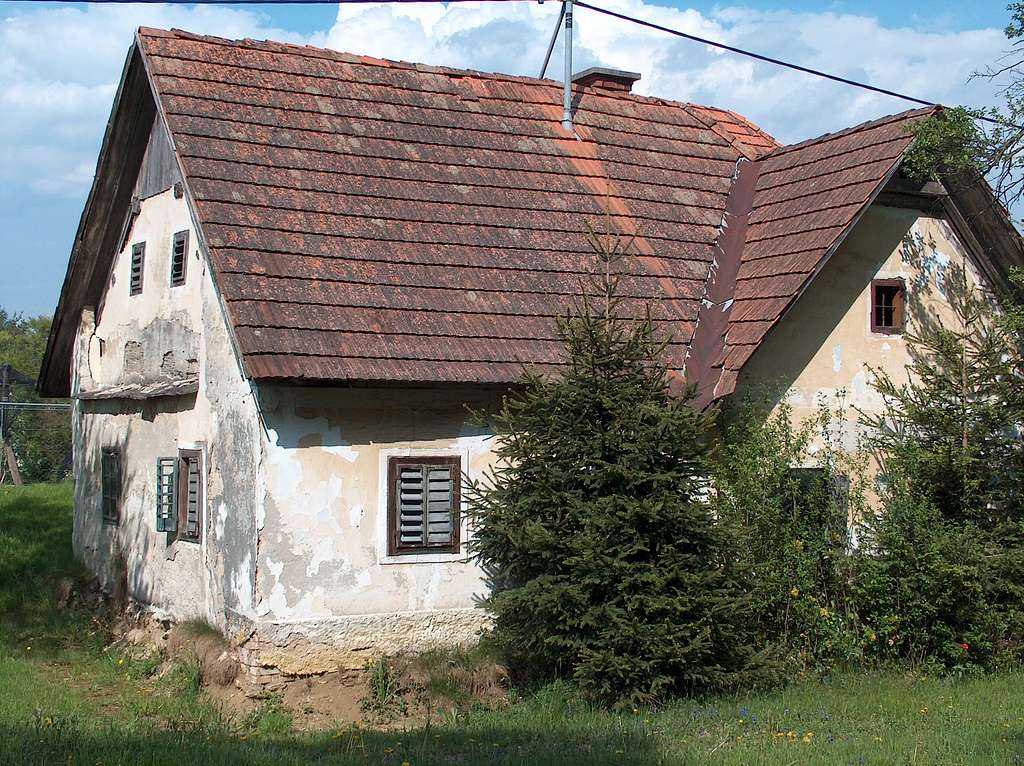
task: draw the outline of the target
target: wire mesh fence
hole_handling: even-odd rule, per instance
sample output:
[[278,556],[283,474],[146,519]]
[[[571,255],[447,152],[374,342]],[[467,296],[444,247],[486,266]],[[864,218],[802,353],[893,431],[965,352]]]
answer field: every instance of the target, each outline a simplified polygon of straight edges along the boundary
[[56,482],[69,477],[71,470],[71,429],[70,404],[61,402],[11,401],[0,400],[0,484],[13,483]]

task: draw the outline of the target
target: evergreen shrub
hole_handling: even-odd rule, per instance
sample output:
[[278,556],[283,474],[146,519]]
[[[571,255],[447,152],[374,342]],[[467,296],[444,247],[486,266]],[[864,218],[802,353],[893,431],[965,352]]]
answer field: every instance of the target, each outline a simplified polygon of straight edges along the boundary
[[489,420],[497,438],[495,467],[466,490],[469,512],[477,530],[471,547],[494,580],[485,606],[495,615],[494,638],[536,678],[570,677],[591,697],[610,703],[635,704],[672,695],[730,688],[769,678],[768,667],[754,648],[748,599],[729,547],[707,500],[707,436],[710,417],[694,408],[690,390],[670,394],[670,376],[663,359],[668,343],[657,337],[650,310],[620,297],[618,269],[629,243],[619,238],[592,236],[597,275],[558,327],[567,365],[558,375],[526,369],[520,385]]

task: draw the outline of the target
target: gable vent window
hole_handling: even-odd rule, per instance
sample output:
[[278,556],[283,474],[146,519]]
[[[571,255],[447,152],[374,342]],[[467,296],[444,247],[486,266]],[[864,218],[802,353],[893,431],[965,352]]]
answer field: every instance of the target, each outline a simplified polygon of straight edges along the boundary
[[905,286],[902,279],[876,279],[871,282],[871,331],[876,333],[889,334],[898,334],[903,332],[905,323]]
[[101,453],[101,506],[103,523],[115,525],[119,524],[121,515],[122,481],[121,452],[117,447],[104,447]]
[[177,457],[162,457],[157,459],[156,474],[156,531],[168,533],[174,539],[201,542],[203,523],[203,485],[201,452],[197,450],[180,450]]
[[461,461],[459,457],[435,457],[401,458],[391,457],[388,466],[389,485],[388,508],[389,555],[420,553],[458,553],[459,547]]
[[144,260],[145,256],[145,242],[134,244],[132,248],[130,270],[130,296],[141,295],[143,288]]
[[170,286],[174,287],[185,285],[186,276],[188,243],[188,231],[182,231],[174,234],[171,260],[170,277]]

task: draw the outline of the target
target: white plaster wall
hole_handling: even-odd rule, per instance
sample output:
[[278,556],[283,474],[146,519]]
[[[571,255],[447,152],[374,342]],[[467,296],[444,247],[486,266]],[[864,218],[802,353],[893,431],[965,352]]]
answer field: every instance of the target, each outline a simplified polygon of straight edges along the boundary
[[[948,291],[954,288],[950,267],[965,266],[970,290],[984,289],[982,279],[950,226],[943,219],[924,216],[918,211],[873,205],[809,287],[750,360],[742,373],[737,390],[739,397],[766,387],[774,389],[770,402],[788,401],[798,422],[814,414],[821,397],[830,407],[842,403],[869,412],[882,410],[884,402],[870,384],[869,367],[887,371],[897,383],[907,380],[907,366],[911,361],[904,335],[871,333],[871,279],[902,277],[907,289],[906,332],[919,332],[937,324],[952,326],[957,320],[949,302]],[[857,413],[848,408],[838,434],[847,449],[856,449],[859,431]]]
[[386,546],[386,468],[389,455],[461,455],[463,475],[478,479],[492,460],[491,437],[471,425],[466,403],[478,409],[495,406],[496,392],[467,393],[465,389],[311,388],[260,386],[259,397],[268,432],[263,461],[265,522],[259,538],[258,612],[264,636],[273,646],[263,653],[263,660],[296,672],[313,672],[342,665],[359,666],[367,656],[472,640],[487,620],[475,604],[488,590],[482,571],[466,555],[465,542],[472,533],[463,520],[463,553],[388,558]]
[[[91,310],[84,313],[73,366],[73,394],[159,377],[167,353],[199,370],[199,393],[135,401],[127,399],[77,400],[74,409],[75,474],[76,478],[74,546],[77,554],[108,586],[113,586],[115,554],[120,551],[126,561],[128,593],[134,599],[161,608],[177,619],[200,618],[220,627],[228,627],[232,614],[253,615],[255,562],[256,469],[260,448],[260,429],[255,400],[236,363],[224,318],[186,200],[169,191],[143,200],[124,250],[116,256],[95,322]],[[157,457],[176,455],[179,448],[203,447],[206,469],[203,542],[172,542],[155,530],[155,470]],[[100,453],[103,446],[121,446],[124,495],[119,526],[102,524],[100,504]],[[186,229],[190,232],[186,284],[173,289],[168,285],[173,234]],[[128,295],[132,243],[146,241],[143,294]],[[124,350],[128,342],[141,343],[144,356],[143,372],[125,375]]]

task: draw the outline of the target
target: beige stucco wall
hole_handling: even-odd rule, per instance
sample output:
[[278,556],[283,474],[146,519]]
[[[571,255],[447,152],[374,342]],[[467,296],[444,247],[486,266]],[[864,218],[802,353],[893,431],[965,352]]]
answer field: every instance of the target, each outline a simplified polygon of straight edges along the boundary
[[[100,308],[83,314],[73,365],[75,492],[74,550],[107,586],[114,586],[116,550],[120,550],[126,562],[128,595],[180,619],[199,618],[226,629],[234,613],[251,614],[255,579],[256,468],[261,442],[254,396],[239,371],[205,258],[201,253],[187,202],[170,190],[143,200],[124,250],[116,256]],[[204,529],[201,543],[173,542],[155,530],[155,474],[157,457],[176,455],[179,448],[202,448],[206,472]],[[105,446],[121,447],[124,494],[120,525],[103,524],[100,503],[100,453]],[[197,393],[135,400],[125,397],[91,400],[79,396],[127,384],[140,385],[197,372],[200,386]],[[169,265],[174,232],[190,230],[186,285],[169,287]],[[132,243],[146,242],[143,294],[129,296],[129,275]]]
[[[487,410],[497,402],[498,392],[465,389],[327,388],[274,385],[251,388],[239,368],[205,255],[201,252],[186,200],[169,191],[144,200],[125,247],[113,264],[97,322],[88,310],[83,317],[74,363],[73,387],[77,396],[132,383],[139,387],[166,378],[169,368],[178,376],[199,372],[199,390],[194,394],[145,398],[76,399],[74,414],[76,501],[74,540],[76,553],[111,588],[117,549],[126,560],[129,595],[178,619],[202,618],[241,641],[255,663],[302,674],[362,665],[369,656],[474,640],[487,619],[475,603],[488,590],[480,569],[469,561],[465,546],[471,531],[463,521],[462,553],[394,558],[387,557],[385,473],[388,455],[460,455],[464,476],[479,477],[491,460],[490,437],[473,426],[465,405]],[[155,530],[156,459],[193,446],[203,449],[207,476],[203,543],[174,542]],[[104,446],[119,446],[123,453],[124,501],[120,525],[103,525],[100,504],[100,453]],[[184,228],[191,232],[186,286],[169,288],[169,264],[173,235]],[[143,295],[128,295],[132,243],[146,241]]]
[[965,267],[970,289],[979,289],[982,280],[950,226],[943,219],[924,216],[918,211],[874,205],[868,210],[824,268],[744,368],[737,389],[738,394],[768,394],[770,403],[789,402],[796,423],[816,413],[819,399],[829,406],[845,405],[845,417],[837,424],[835,436],[846,449],[856,449],[861,430],[855,408],[874,413],[884,408],[881,398],[870,384],[869,367],[887,371],[898,383],[906,380],[910,358],[904,336],[871,333],[871,279],[902,277],[907,289],[906,331],[920,332],[939,323],[951,327],[957,320],[949,302],[949,291],[958,288],[951,270]]
[[307,388],[260,386],[259,399],[267,427],[262,476],[265,483],[264,524],[259,543],[257,611],[264,646],[260,657],[293,672],[315,672],[341,666],[358,667],[374,655],[474,640],[487,618],[474,604],[488,591],[481,569],[467,558],[465,543],[472,531],[463,519],[461,553],[389,557],[386,543],[387,457],[412,454],[460,456],[465,478],[479,478],[492,460],[491,436],[472,425],[466,404],[480,410],[493,407],[499,394],[455,388]]
[[[116,258],[98,317],[84,313],[74,363],[73,387],[76,393],[158,379],[169,370],[199,372],[197,393],[146,399],[76,400],[74,414],[76,486],[75,550],[106,584],[112,584],[115,548],[126,557],[130,595],[180,618],[201,617],[241,641],[255,663],[304,674],[360,666],[370,656],[473,640],[487,620],[476,604],[487,591],[486,577],[464,550],[472,531],[464,522],[461,553],[389,558],[386,547],[386,460],[393,455],[460,455],[465,476],[479,479],[493,459],[491,436],[474,425],[465,405],[484,411],[498,405],[500,391],[463,388],[249,386],[239,367],[205,254],[200,249],[187,202],[171,190],[144,200],[125,248]],[[836,399],[843,390],[847,402],[870,411],[881,403],[868,385],[867,364],[899,375],[909,360],[903,337],[870,333],[870,279],[901,276],[908,284],[908,328],[951,319],[944,278],[950,264],[963,262],[963,250],[946,223],[905,210],[873,207],[753,358],[740,380],[740,393],[771,383],[790,402],[798,419],[813,414],[819,395]],[[196,445],[204,450],[207,477],[203,543],[170,542],[155,530],[155,466],[157,458]],[[124,454],[125,500],[119,527],[101,524],[99,455],[102,446],[121,446]],[[190,229],[188,284],[170,289],[168,271],[173,233]],[[144,295],[131,297],[128,290],[131,244],[147,241]],[[130,343],[143,353],[125,368],[125,352]],[[852,447],[855,431],[852,413],[845,436]]]

